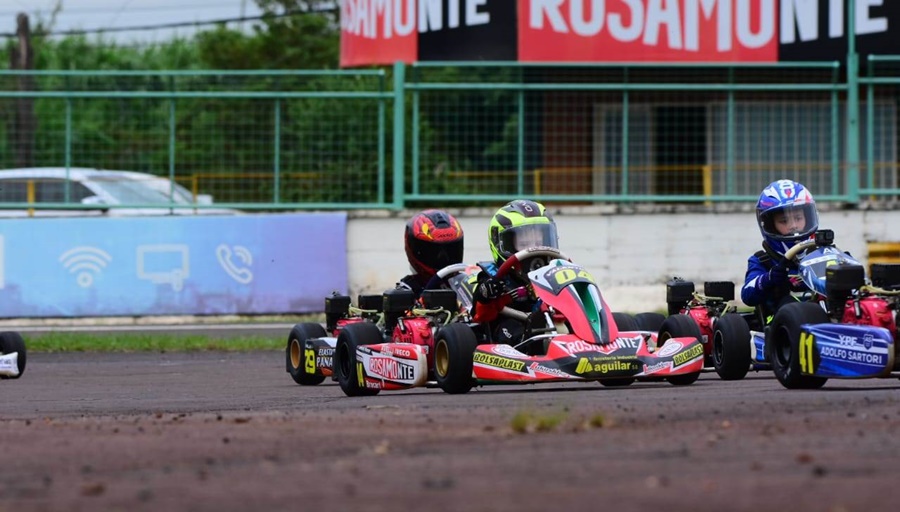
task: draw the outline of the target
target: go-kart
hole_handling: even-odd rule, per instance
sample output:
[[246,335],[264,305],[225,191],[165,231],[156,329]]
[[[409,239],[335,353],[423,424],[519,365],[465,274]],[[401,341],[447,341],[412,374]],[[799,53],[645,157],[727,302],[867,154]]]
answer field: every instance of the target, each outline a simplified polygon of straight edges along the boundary
[[797,261],[801,279],[811,291],[805,302],[791,302],[780,307],[765,330],[765,344],[773,372],[783,386],[790,389],[819,388],[830,378],[866,378],[890,376],[896,369],[897,312],[900,307],[900,265],[872,265],[871,280],[867,279],[864,267],[848,254],[834,246],[832,230],[819,230],[814,239],[798,243],[785,254],[786,259]]
[[[686,316],[676,315],[665,319],[658,332],[621,329],[604,300],[591,274],[555,249],[540,247],[521,251],[509,257],[497,271],[494,278],[503,279],[512,272],[527,276],[527,293],[534,293],[536,305],[530,313],[505,307],[501,313],[521,320],[525,326],[523,339],[515,345],[488,343],[487,326],[460,321],[448,324],[436,331],[434,349],[434,372],[437,385],[445,392],[455,394],[467,392],[477,384],[516,384],[570,381],[595,381],[614,386],[629,385],[639,378],[664,378],[674,385],[689,385],[696,381],[703,364],[703,348],[699,340],[700,334],[695,324]],[[450,284],[464,304],[470,298],[469,291],[460,286],[461,280],[453,279]],[[367,382],[370,377],[362,366],[358,378]],[[509,293],[521,294],[523,290],[514,290]],[[628,327],[638,327],[636,321]]]
[[25,371],[27,355],[26,350],[25,343],[22,337],[19,333],[10,331],[0,332],[0,379],[17,379],[21,377]]
[[667,304],[669,314],[678,314],[690,317],[697,325],[701,332],[705,358],[704,371],[714,371],[724,380],[739,380],[745,377],[750,369],[757,371],[771,369],[763,348],[764,341],[760,323],[753,312],[739,313],[734,303],[735,291],[735,283],[728,281],[705,282],[703,293],[696,293],[694,283],[676,277],[667,283]]
[[[382,389],[404,389],[425,384],[432,365],[433,332],[437,327],[455,320],[458,314],[456,294],[451,290],[442,288],[447,278],[466,271],[468,265],[456,264],[440,270],[417,301],[411,291],[399,289],[388,291],[381,295],[360,295],[356,305],[351,305],[350,296],[335,294],[325,298],[325,328],[317,323],[300,323],[293,326],[289,335],[286,350],[286,369],[299,385],[318,385],[328,377],[338,381],[345,392],[350,396],[375,394]],[[341,379],[335,369],[338,362],[334,352],[338,350],[347,350],[348,343],[358,347],[365,345],[362,350],[369,354],[381,377],[377,382],[359,388],[345,378]]]

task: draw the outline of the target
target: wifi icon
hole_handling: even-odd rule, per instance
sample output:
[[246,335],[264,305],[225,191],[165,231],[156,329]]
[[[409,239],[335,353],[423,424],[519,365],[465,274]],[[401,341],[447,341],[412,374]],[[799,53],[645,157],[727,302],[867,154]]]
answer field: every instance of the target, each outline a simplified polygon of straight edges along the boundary
[[77,274],[76,281],[78,285],[84,288],[88,288],[93,284],[94,276],[100,273],[112,259],[108,253],[98,248],[87,246],[79,246],[67,251],[60,256],[59,260],[68,271],[73,274]]

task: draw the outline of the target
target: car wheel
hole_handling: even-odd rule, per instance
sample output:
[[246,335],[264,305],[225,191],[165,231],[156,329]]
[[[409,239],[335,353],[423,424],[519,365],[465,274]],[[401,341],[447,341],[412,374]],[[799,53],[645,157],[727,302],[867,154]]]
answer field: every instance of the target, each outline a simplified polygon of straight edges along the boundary
[[740,315],[733,313],[728,313],[717,319],[713,334],[713,366],[722,380],[739,380],[744,378],[749,371],[751,354],[751,336],[749,328],[746,322]]
[[[660,329],[657,340],[657,350],[663,346],[669,339],[683,337],[691,337],[700,340],[702,336],[699,328],[694,320],[690,316],[686,315],[677,314],[672,315],[665,319]],[[670,383],[677,386],[684,386],[692,384],[699,378],[700,372],[666,377],[666,380]]]
[[326,337],[326,331],[322,326],[316,323],[299,323],[292,327],[287,341],[286,354],[286,364],[287,370],[295,382],[300,385],[317,385],[324,381],[325,376],[315,374],[315,353],[308,353],[305,349],[305,340]]
[[21,377],[24,373],[26,365],[27,356],[25,344],[24,340],[18,332],[7,331],[5,332],[0,332],[0,355],[9,354],[15,352],[17,353],[17,365],[19,374],[14,377],[0,377],[0,379],[16,379]]
[[778,310],[767,330],[765,342],[770,363],[777,379],[787,389],[816,389],[821,387],[826,383],[827,378],[803,375],[800,369],[799,352],[801,325],[826,323],[830,321],[826,313],[816,303],[790,303],[785,305]]
[[435,378],[438,385],[444,392],[451,394],[463,394],[469,392],[476,382],[473,376],[473,357],[478,341],[473,331],[468,325],[460,323],[452,323],[439,330],[435,339],[434,370]]
[[341,388],[347,396],[373,396],[379,393],[379,389],[367,388],[364,378],[364,371],[362,367],[362,362],[358,361],[356,356],[357,348],[364,345],[370,345],[382,343],[384,339],[380,330],[375,324],[368,322],[360,322],[345,326],[339,334],[334,355],[334,370]]

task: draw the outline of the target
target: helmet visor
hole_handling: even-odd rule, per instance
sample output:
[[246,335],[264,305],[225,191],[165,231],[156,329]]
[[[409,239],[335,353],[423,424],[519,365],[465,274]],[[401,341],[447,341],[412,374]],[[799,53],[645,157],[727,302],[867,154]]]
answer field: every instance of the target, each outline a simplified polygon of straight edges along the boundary
[[411,254],[408,255],[433,273],[449,265],[454,264],[461,263],[463,258],[463,237],[450,242],[439,242],[422,240],[417,238],[413,238],[409,240]]
[[760,213],[759,218],[760,226],[763,234],[777,240],[792,240],[810,235],[815,231],[818,224],[817,212],[813,202],[799,205],[791,205],[779,208],[775,208],[765,212]]
[[508,257],[519,251],[535,247],[543,246],[547,247],[558,248],[558,238],[555,224],[549,223],[544,223],[540,224],[530,224],[507,229],[500,233],[499,238],[498,250],[504,257]]

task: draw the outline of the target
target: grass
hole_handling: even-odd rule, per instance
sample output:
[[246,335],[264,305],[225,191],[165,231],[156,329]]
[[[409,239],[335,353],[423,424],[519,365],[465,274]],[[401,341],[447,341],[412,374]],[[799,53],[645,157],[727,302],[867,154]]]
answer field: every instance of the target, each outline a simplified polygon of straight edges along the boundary
[[230,351],[234,352],[262,350],[283,350],[285,346],[286,336],[266,336],[216,337],[200,335],[174,335],[158,333],[149,334],[131,333],[90,334],[80,333],[48,333],[30,337],[25,333],[26,348],[28,352],[178,352],[205,351]]

